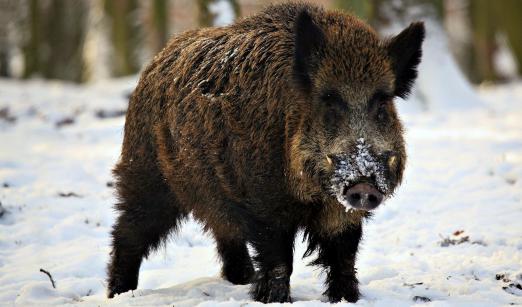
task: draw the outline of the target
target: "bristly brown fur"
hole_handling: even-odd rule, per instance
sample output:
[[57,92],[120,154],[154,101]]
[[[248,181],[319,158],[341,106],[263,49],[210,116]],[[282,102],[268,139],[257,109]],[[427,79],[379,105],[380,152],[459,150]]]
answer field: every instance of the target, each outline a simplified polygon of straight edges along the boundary
[[[216,239],[218,252],[223,262],[223,277],[236,284],[253,283],[251,293],[254,299],[264,302],[286,302],[291,300],[289,282],[292,271],[293,247],[296,232],[303,228],[309,240],[309,253],[318,249],[318,258],[314,263],[328,270],[326,294],[332,302],[344,299],[354,302],[359,296],[354,265],[358,245],[362,232],[362,219],[370,214],[363,211],[346,212],[329,192],[328,179],[333,170],[324,158],[328,153],[349,152],[358,138],[366,138],[383,160],[392,153],[397,156],[398,165],[387,169],[387,177],[393,187],[400,183],[406,159],[401,125],[392,102],[374,102],[375,93],[385,92],[392,96],[401,96],[412,84],[420,57],[420,44],[405,33],[400,45],[413,45],[410,59],[397,58],[369,27],[353,16],[301,3],[289,3],[269,7],[257,15],[243,19],[230,26],[189,31],[174,37],[145,70],[129,102],[121,158],[114,170],[119,201],[116,208],[120,213],[112,232],[113,246],[108,272],[109,297],[136,288],[141,261],[176,229],[188,214],[192,213]],[[325,90],[338,98],[336,102],[324,101]],[[251,244],[256,253],[251,260],[246,243]],[[407,71],[399,76],[397,62]],[[255,277],[252,260],[258,269]]]

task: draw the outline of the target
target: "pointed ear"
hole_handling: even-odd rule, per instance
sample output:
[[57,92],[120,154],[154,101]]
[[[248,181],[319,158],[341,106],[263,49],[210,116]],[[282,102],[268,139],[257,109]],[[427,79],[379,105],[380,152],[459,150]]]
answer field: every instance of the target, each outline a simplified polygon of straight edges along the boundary
[[301,10],[295,20],[294,28],[295,38],[294,65],[294,74],[299,84],[305,88],[309,88],[311,84],[310,71],[313,70],[314,60],[314,53],[320,48],[324,41],[324,36],[323,32],[314,22],[312,18],[306,10]]
[[398,35],[390,39],[387,44],[387,50],[392,62],[392,67],[395,74],[395,96],[405,98],[409,95],[412,86],[417,76],[417,67],[421,60],[422,52],[422,45],[425,35],[424,22],[415,22],[412,23]]

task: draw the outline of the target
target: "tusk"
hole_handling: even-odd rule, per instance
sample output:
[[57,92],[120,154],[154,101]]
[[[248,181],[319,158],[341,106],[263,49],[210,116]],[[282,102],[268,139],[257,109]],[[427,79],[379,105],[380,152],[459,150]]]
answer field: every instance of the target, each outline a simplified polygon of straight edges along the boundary
[[329,165],[332,165],[332,161],[330,157],[328,156],[326,156],[326,159]]
[[389,158],[388,163],[389,167],[393,169],[394,168],[395,168],[397,160],[397,157],[394,155],[393,155]]

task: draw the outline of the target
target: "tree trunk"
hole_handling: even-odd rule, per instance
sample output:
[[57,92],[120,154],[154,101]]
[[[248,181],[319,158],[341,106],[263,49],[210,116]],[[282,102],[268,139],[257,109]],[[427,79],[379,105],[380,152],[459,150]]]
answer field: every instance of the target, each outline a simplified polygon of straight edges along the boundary
[[140,67],[138,54],[139,54],[140,31],[139,22],[135,22],[138,17],[138,6],[136,0],[105,0],[105,11],[110,21],[111,40],[113,47],[113,65],[112,70],[114,76],[122,76],[132,74],[138,72]]
[[208,27],[213,25],[213,20],[214,18],[209,9],[209,4],[213,2],[213,0],[197,0],[198,10],[198,22],[201,28],[202,27]]
[[168,28],[169,21],[168,10],[168,0],[154,0],[151,7],[151,19],[153,27],[152,31],[153,41],[153,52],[155,53],[161,50],[166,44],[169,37]]
[[24,61],[24,70],[23,77],[27,78],[31,76],[36,73],[40,72],[40,66],[39,49],[41,32],[40,21],[40,10],[38,0],[29,0],[29,14],[27,23],[28,25],[28,38],[23,47]]
[[25,66],[23,76],[27,78],[36,75],[51,79],[58,79],[81,82],[83,74],[83,46],[86,30],[86,23],[85,12],[87,8],[84,0],[51,0],[45,1],[29,0],[28,37],[23,48]]
[[522,75],[522,19],[520,14],[522,11],[522,1],[516,0],[505,0],[496,2],[493,6],[497,17],[496,21],[507,36],[511,50],[517,62],[519,75]]
[[501,4],[503,2],[495,3],[488,0],[475,0],[470,2],[471,21],[473,32],[473,41],[474,49],[472,55],[475,69],[470,77],[473,82],[478,83],[482,81],[492,81],[497,80],[498,77],[495,71],[493,56],[496,48],[495,33],[497,29],[495,22],[494,6]]
[[12,1],[8,0],[0,0],[0,18],[3,22],[0,25],[0,77],[10,77],[11,71],[9,66],[10,62],[10,56],[11,40],[9,34],[9,28],[13,26],[14,19],[16,15],[16,3]]
[[40,51],[46,64],[42,67],[42,73],[45,78],[69,80],[80,82],[82,81],[83,62],[83,46],[86,30],[86,16],[87,4],[82,0],[53,0],[49,8],[46,12],[46,22],[44,26],[45,32],[45,40],[41,40],[42,46],[47,46],[48,53],[45,49]]

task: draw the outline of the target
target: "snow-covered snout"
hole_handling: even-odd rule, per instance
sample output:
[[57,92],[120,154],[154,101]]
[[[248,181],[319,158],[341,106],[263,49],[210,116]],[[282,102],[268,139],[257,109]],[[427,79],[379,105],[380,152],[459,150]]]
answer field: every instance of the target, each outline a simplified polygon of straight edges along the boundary
[[380,205],[384,198],[388,196],[395,187],[397,183],[394,175],[398,170],[398,155],[389,151],[379,154],[374,152],[364,138],[359,138],[354,147],[350,152],[334,154],[329,154],[326,159],[332,166],[332,172],[330,181],[331,185],[331,192],[341,204],[345,206],[347,210],[351,209],[370,210],[374,209]]

